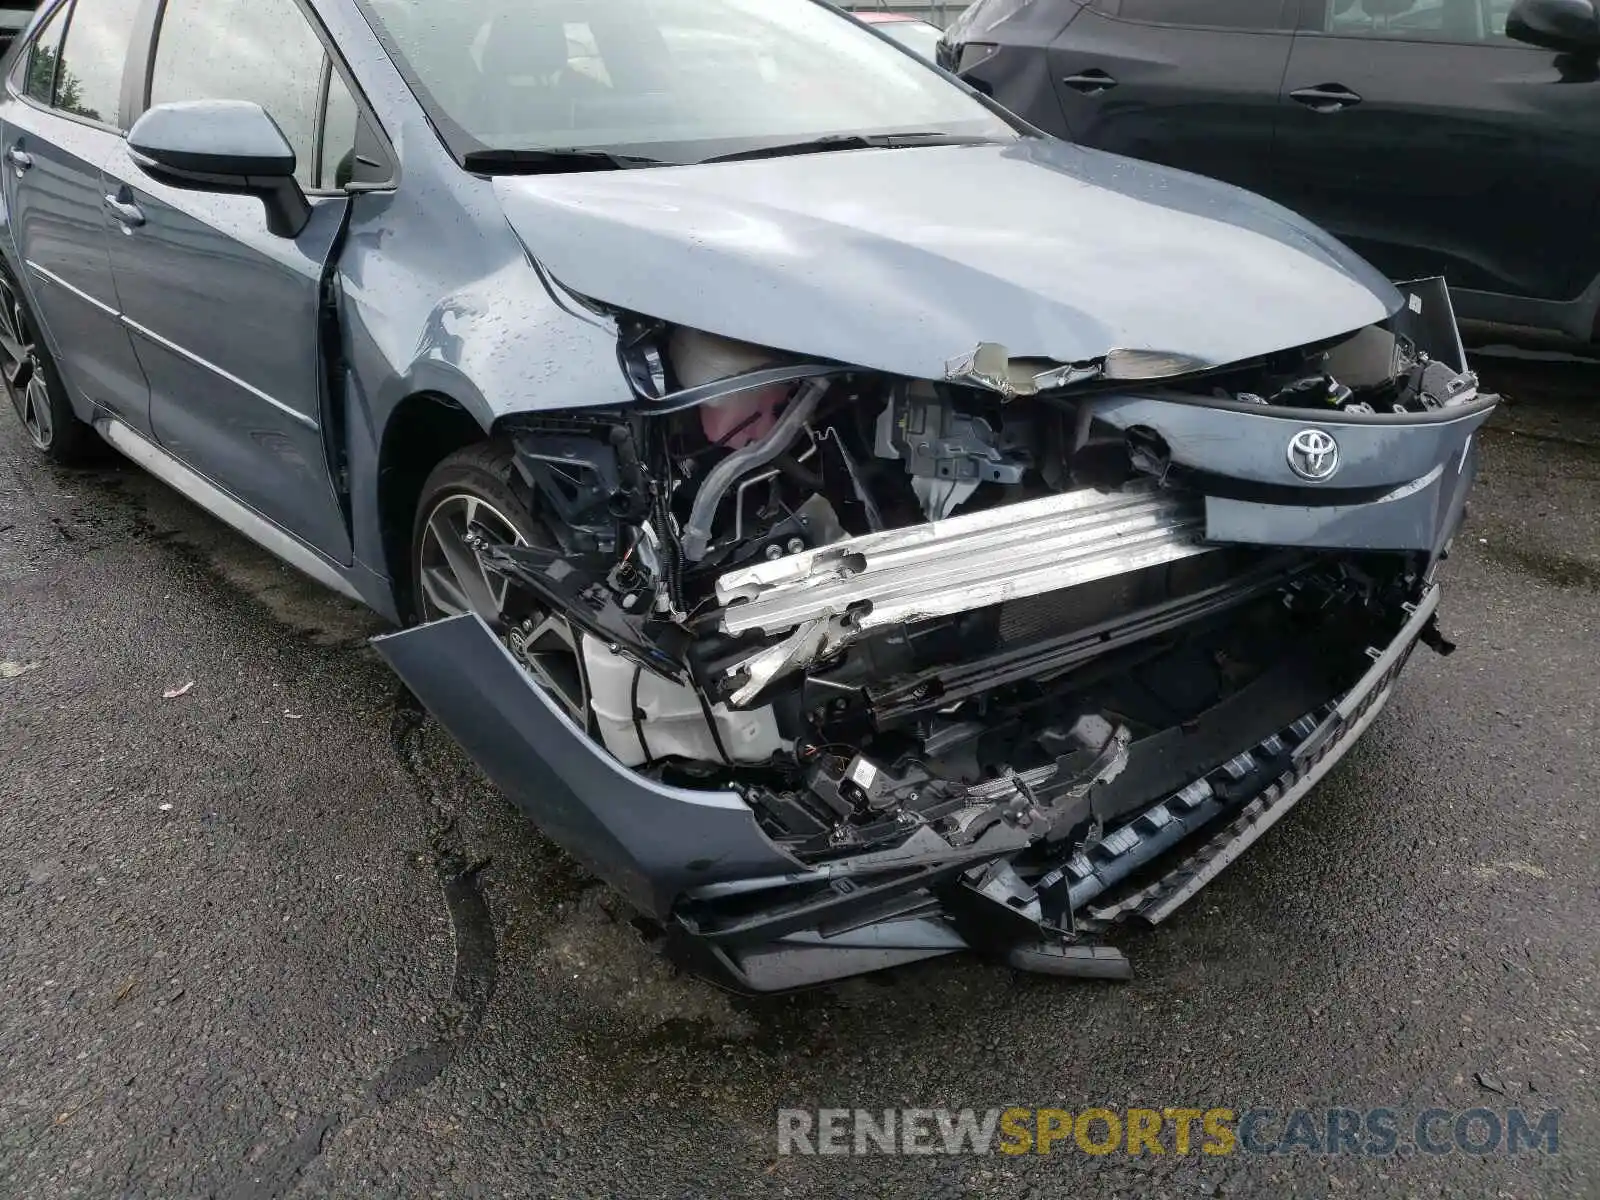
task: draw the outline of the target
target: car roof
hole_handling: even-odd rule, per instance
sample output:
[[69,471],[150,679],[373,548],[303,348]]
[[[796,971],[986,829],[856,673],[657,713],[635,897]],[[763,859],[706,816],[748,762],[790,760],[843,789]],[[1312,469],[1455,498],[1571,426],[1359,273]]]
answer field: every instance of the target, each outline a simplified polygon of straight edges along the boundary
[[865,23],[913,22],[923,23],[920,18],[908,13],[891,12],[880,10],[854,10],[852,14]]

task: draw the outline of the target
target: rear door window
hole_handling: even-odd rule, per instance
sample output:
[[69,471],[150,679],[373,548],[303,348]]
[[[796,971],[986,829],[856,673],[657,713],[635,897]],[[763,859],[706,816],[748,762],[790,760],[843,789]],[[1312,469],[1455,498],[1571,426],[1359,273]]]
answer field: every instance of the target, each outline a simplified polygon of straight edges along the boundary
[[122,84],[133,30],[144,0],[77,0],[68,23],[55,80],[53,106],[61,111],[114,127],[119,127]]
[[1505,24],[1510,5],[1509,0],[1312,0],[1304,28],[1343,37],[1365,37],[1389,40],[1425,40],[1467,43],[1505,40]]
[[1253,30],[1274,30],[1292,27],[1291,0],[1109,0],[1104,6],[1105,11],[1126,20],[1155,24],[1195,27]]
[[66,14],[71,5],[62,5],[46,22],[36,36],[28,52],[28,62],[23,82],[23,92],[28,98],[49,107],[54,102],[54,86],[59,63],[61,42],[66,25]]

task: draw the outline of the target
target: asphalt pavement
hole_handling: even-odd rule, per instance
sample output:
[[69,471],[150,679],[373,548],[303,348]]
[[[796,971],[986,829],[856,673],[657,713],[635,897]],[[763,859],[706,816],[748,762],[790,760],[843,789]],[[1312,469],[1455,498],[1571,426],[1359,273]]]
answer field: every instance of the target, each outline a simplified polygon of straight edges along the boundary
[[[951,958],[776,1000],[734,999],[668,967],[617,901],[524,824],[404,692],[366,644],[376,620],[300,578],[131,466],[59,471],[32,458],[9,412],[0,415],[0,1195],[20,1197],[545,1196],[553,1197],[1600,1196],[1600,873],[1595,784],[1600,777],[1600,364],[1494,357],[1479,366],[1515,400],[1489,430],[1470,525],[1448,567],[1442,625],[1460,649],[1448,660],[1420,651],[1373,731],[1299,808],[1168,924],[1125,939],[1137,976],[1128,984],[1085,984],[1022,976],[984,961]],[[1523,1109],[1560,1112],[1557,1153],[1104,1155],[802,1157],[775,1153],[780,1107],[1088,1107]]]

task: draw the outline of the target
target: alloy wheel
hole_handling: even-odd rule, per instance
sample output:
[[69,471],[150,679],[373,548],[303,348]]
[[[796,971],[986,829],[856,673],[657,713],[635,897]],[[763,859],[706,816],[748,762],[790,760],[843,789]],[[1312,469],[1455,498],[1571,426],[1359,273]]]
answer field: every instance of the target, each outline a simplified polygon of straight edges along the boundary
[[0,277],[0,377],[30,439],[40,450],[49,450],[54,439],[54,426],[47,380],[38,356],[38,350],[30,324],[18,298],[8,281]]
[[419,578],[424,617],[429,620],[474,612],[498,632],[503,632],[502,611],[510,583],[489,575],[476,552],[482,545],[525,546],[527,541],[509,519],[490,503],[472,494],[456,493],[440,499],[428,516],[422,536]]
[[520,663],[573,718],[582,724],[588,703],[576,638],[564,617],[541,613],[508,628],[503,613],[510,583],[487,572],[476,551],[483,545],[526,546],[528,541],[505,515],[490,502],[470,493],[456,493],[443,498],[433,507],[424,526],[419,557],[420,602],[424,621],[476,612],[504,640]]

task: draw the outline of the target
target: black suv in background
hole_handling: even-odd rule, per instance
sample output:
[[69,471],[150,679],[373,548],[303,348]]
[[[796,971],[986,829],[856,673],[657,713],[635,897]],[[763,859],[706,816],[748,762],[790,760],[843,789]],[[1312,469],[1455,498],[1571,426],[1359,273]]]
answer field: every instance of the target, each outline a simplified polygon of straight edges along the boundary
[[38,6],[39,0],[13,0],[9,3],[0,0],[0,56],[5,53],[19,34],[26,28]]
[[1079,143],[1212,176],[1279,200],[1335,234],[1395,279],[1446,275],[1460,316],[1523,325],[1600,340],[1600,65],[1600,19],[1591,0],[1087,0],[980,0],[953,22],[941,47],[941,63],[1039,127]]

